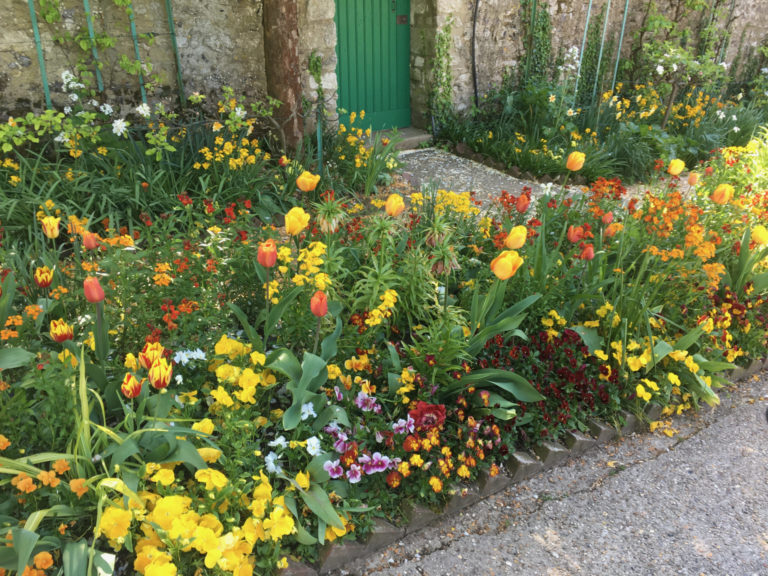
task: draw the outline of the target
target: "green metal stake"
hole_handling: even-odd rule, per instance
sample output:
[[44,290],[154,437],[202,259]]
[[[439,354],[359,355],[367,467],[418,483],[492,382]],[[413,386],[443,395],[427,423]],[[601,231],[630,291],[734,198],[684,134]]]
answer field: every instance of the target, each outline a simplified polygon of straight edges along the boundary
[[581,76],[581,70],[584,52],[586,45],[591,16],[592,4],[593,0],[589,0],[588,8],[585,25],[584,32],[581,49],[579,56],[579,61],[577,70],[576,93],[575,95],[578,94],[578,87],[580,82]]
[[89,3],[89,0],[83,0],[84,9],[91,47],[92,54],[95,64],[95,72],[97,81],[97,85],[99,92],[103,92],[104,88],[97,48],[96,47],[95,35],[92,16]]
[[318,174],[322,175],[323,165],[323,127],[322,129],[324,105],[323,101],[319,100],[317,107],[317,130],[318,160]]
[[605,14],[603,30],[597,64],[594,84],[591,103],[594,105],[600,78],[600,71],[604,47],[606,33],[609,19],[611,4],[611,0],[608,0]]
[[166,9],[169,29],[175,61],[177,73],[177,86],[180,105],[183,108],[185,104],[184,92],[181,63],[180,57],[178,49],[171,0],[165,0]]
[[34,0],[28,0],[28,4],[36,48],[46,104],[46,109],[51,109],[52,106],[48,81],[40,34],[34,5]]
[[627,18],[629,4],[629,0],[626,0],[625,5],[622,24],[615,65],[612,86],[611,93],[615,90],[616,81],[618,72],[619,64],[621,57],[621,50],[625,33],[625,29]]
[[144,82],[142,65],[135,22],[133,4],[131,0],[128,6],[128,12],[130,23],[130,27],[136,60],[139,64],[138,78],[140,87],[142,102],[146,104],[147,102],[146,92]]

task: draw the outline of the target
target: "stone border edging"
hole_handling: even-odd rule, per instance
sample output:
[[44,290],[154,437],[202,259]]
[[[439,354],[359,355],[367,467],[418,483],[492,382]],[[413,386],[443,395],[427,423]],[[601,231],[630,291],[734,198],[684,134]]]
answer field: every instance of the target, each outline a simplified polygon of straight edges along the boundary
[[[430,525],[440,518],[452,515],[513,485],[528,479],[539,473],[556,467],[571,458],[579,456],[597,446],[605,444],[616,438],[648,431],[647,423],[659,419],[663,407],[650,402],[646,407],[643,419],[625,411],[619,412],[625,423],[620,429],[598,420],[589,420],[589,435],[577,431],[566,432],[563,445],[556,442],[545,441],[534,448],[533,453],[526,451],[516,451],[510,455],[505,470],[493,478],[482,472],[476,484],[457,491],[446,504],[442,512],[437,513],[419,504],[411,505],[406,526],[398,527],[379,518],[375,518],[373,531],[365,543],[352,540],[327,545],[321,550],[318,567],[314,568],[291,559],[288,567],[280,572],[280,576],[319,576],[341,568],[352,561],[369,556],[401,539]],[[762,370],[768,370],[768,357],[753,360],[749,367],[735,369],[727,375],[733,383],[745,380]]]

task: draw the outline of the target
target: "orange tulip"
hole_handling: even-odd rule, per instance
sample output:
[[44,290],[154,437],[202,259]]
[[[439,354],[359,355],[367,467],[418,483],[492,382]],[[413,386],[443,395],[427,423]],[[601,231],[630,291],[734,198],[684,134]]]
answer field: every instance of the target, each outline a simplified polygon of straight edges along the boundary
[[602,223],[606,225],[612,224],[614,217],[613,213],[610,211],[605,213],[602,217]]
[[43,232],[47,238],[52,239],[58,238],[60,230],[59,228],[60,218],[55,217],[51,216],[44,216],[41,221]]
[[515,274],[522,264],[523,260],[515,250],[505,250],[491,262],[490,266],[493,273],[501,280],[506,280],[515,275]]
[[275,241],[271,238],[259,244],[257,255],[257,260],[264,268],[271,268],[275,266],[277,259],[277,247]]
[[92,303],[103,302],[105,295],[97,277],[88,276],[84,281],[83,285],[86,299]]
[[732,198],[734,194],[734,188],[732,185],[725,183],[718,185],[712,193],[710,197],[713,202],[717,204],[723,205],[729,203]]
[[511,229],[505,240],[505,247],[511,250],[516,250],[524,246],[527,238],[527,227],[520,225]]
[[98,236],[94,233],[90,232],[84,232],[82,236],[83,246],[86,250],[92,250],[98,248],[99,244],[99,240]]
[[327,295],[323,292],[318,290],[312,297],[310,304],[310,308],[313,314],[319,318],[323,317],[327,314],[328,310]]
[[582,250],[579,256],[580,259],[585,260],[591,260],[595,257],[594,248],[592,244],[588,244],[583,246]]
[[310,218],[309,214],[305,212],[303,208],[299,207],[293,207],[285,216],[285,226],[287,234],[291,236],[295,236],[301,233],[308,226]]
[[574,243],[578,243],[584,238],[585,234],[584,227],[582,226],[576,226],[570,225],[567,231],[567,237],[570,242]]
[[386,200],[385,209],[386,213],[391,217],[396,217],[400,215],[405,209],[405,204],[403,198],[398,194],[390,194]]
[[151,385],[156,389],[164,389],[169,385],[172,374],[172,366],[165,360],[167,359],[161,357],[155,360],[148,371],[148,378]]
[[50,323],[50,335],[53,340],[59,344],[68,340],[72,340],[74,336],[73,331],[73,327],[60,317],[58,320],[52,320]]
[[49,287],[51,285],[53,278],[53,271],[46,266],[41,267],[36,269],[34,273],[34,280],[38,287],[43,288]]
[[144,380],[139,381],[132,373],[126,373],[121,386],[121,391],[125,397],[130,399],[135,398],[140,394]]
[[688,176],[688,184],[691,186],[695,186],[698,182],[699,178],[699,174],[695,172],[690,172]]
[[518,212],[522,214],[526,212],[531,202],[531,197],[527,194],[521,194],[517,199],[515,207]]
[[683,160],[678,159],[674,159],[670,161],[667,171],[671,176],[678,176],[685,168],[685,164]]
[[158,342],[154,342],[150,343],[146,343],[138,356],[139,365],[145,369],[149,369],[156,360],[163,356],[165,348]]
[[315,175],[307,171],[303,171],[296,181],[297,186],[301,191],[306,192],[311,192],[315,190],[321,178],[320,175]]
[[570,171],[576,171],[580,170],[583,166],[585,162],[586,157],[584,153],[576,151],[572,151],[569,155],[566,162],[566,168]]

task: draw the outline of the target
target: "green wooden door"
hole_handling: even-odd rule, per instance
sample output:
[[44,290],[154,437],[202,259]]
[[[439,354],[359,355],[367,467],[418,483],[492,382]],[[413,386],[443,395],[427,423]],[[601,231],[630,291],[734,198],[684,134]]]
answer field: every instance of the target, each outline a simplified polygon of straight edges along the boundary
[[410,126],[410,25],[409,20],[410,0],[336,0],[337,52],[337,72],[339,91],[339,108],[345,110],[347,114],[341,114],[340,121],[346,123],[351,112],[359,113],[365,111],[364,125],[377,129]]

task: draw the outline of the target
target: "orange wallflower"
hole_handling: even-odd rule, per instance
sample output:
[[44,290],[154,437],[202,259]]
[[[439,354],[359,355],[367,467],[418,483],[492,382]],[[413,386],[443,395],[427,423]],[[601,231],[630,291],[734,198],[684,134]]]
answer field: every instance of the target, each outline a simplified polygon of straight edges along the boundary
[[41,471],[36,478],[45,486],[49,486],[55,488],[60,483],[60,479],[56,475],[56,471]]
[[69,481],[70,490],[78,496],[78,500],[80,498],[89,491],[89,489],[86,483],[86,479],[82,478],[76,478]]
[[70,466],[68,462],[64,459],[56,460],[52,466],[53,469],[57,474],[62,475],[70,470]]
[[1,434],[0,435],[0,451],[3,451],[7,449],[11,444],[9,440],[5,435]]

